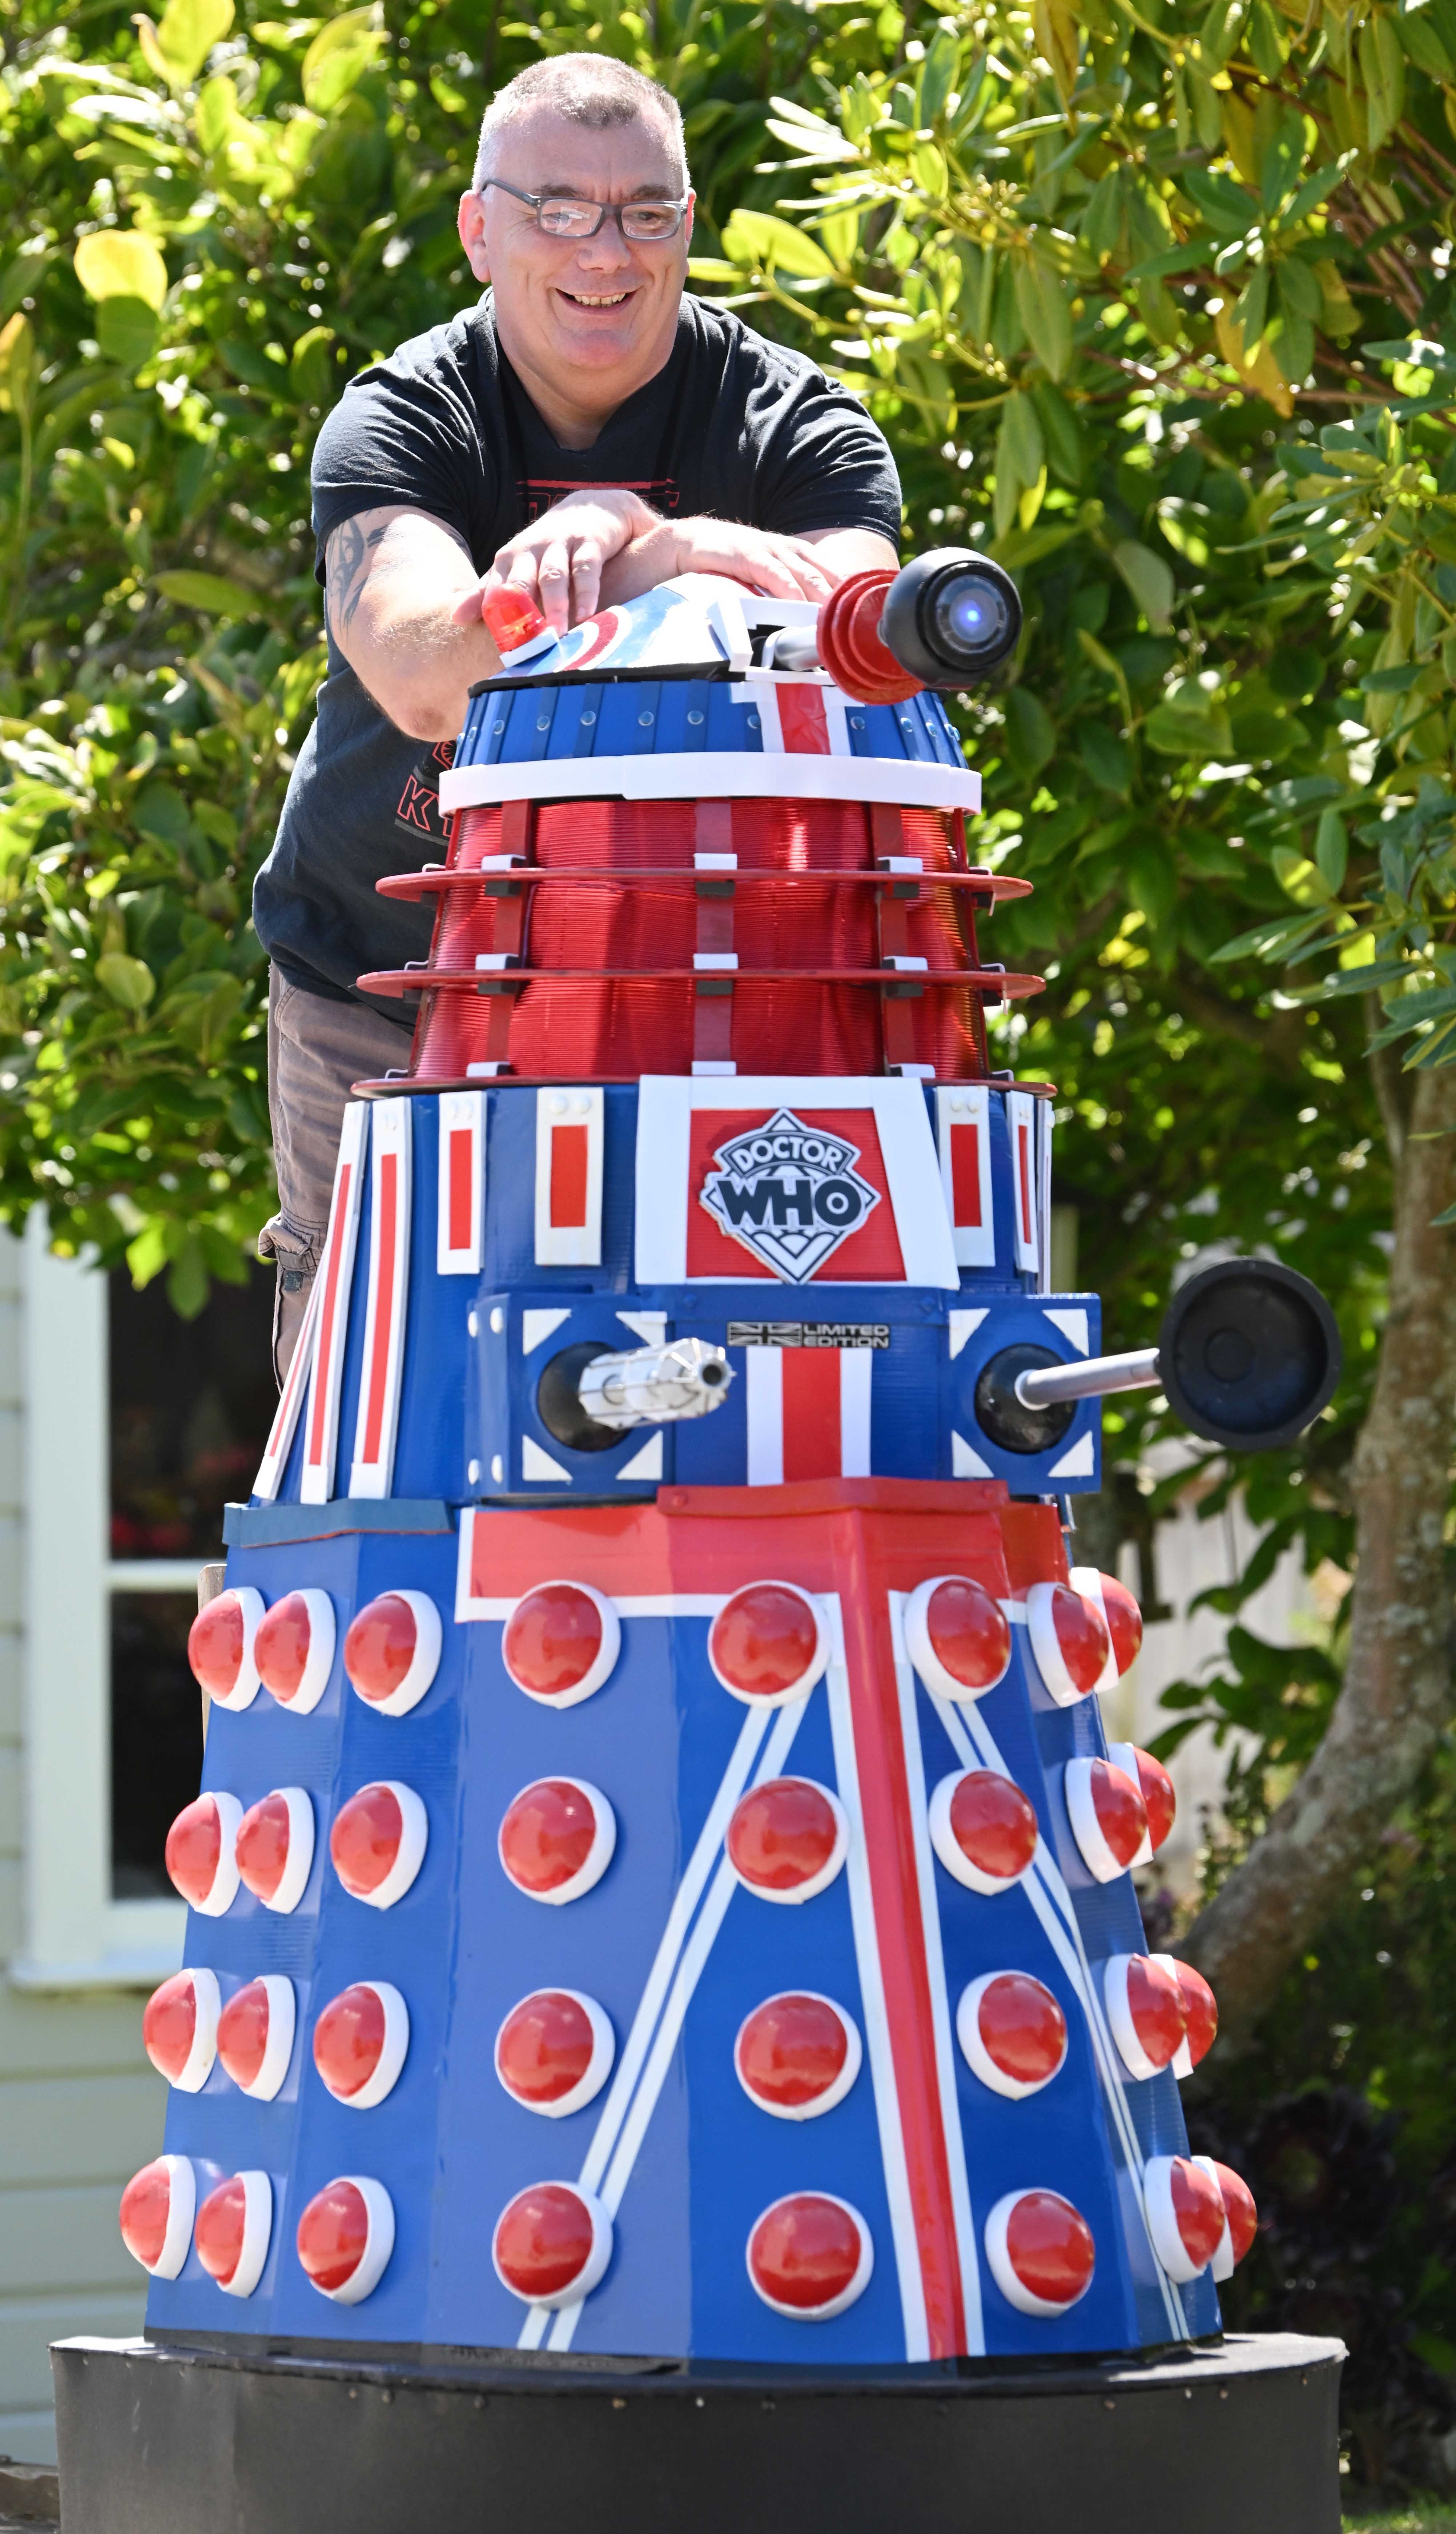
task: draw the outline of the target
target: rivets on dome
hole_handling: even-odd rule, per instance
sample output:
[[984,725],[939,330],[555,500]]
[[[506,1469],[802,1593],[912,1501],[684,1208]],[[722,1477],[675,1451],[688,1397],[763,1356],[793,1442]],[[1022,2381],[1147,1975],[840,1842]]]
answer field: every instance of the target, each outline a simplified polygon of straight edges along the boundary
[[834,2001],[816,1992],[796,1991],[769,1997],[744,2020],[734,2043],[734,2069],[745,2091],[758,2107],[778,2118],[800,2122],[827,2113],[844,2099],[858,2077],[863,2054],[860,2032],[851,2015]]
[[358,2110],[373,2109],[389,2096],[404,2065],[409,2043],[409,2020],[406,2002],[397,1988],[385,1981],[360,1981],[342,1990],[324,2007],[315,2024],[312,2043],[314,2063],[326,2089],[338,2101]]
[[123,2243],[131,2256],[153,2276],[170,2280],[180,2275],[191,2245],[196,2202],[196,2178],[189,2158],[163,2154],[140,2169],[126,2186],[120,2202],[119,2221]]
[[217,2027],[217,2056],[228,2078],[251,2099],[267,2102],[274,2100],[283,2084],[291,2059],[296,2023],[296,2002],[292,1980],[282,1974],[265,1974],[237,1989],[224,2007]]
[[874,2269],[874,2243],[865,2219],[850,2202],[827,2193],[803,2191],[785,2196],[767,2206],[752,2228],[747,2247],[747,2266],[755,2291],[771,2310],[792,2320],[812,2322],[829,2321],[855,2303],[868,2285]]
[[567,1709],[591,1696],[610,1677],[620,1655],[622,1625],[613,1602],[593,1587],[569,1580],[555,1580],[533,1587],[516,1603],[504,1627],[501,1656],[510,1678],[526,1696],[542,1706]]
[[330,1830],[330,1850],[334,1869],[347,1894],[361,1902],[382,1909],[391,1907],[409,1892],[425,1859],[429,1829],[427,1810],[415,1790],[396,1780],[377,1780],[363,1786],[340,1807]]
[[238,1587],[216,1596],[199,1611],[189,1631],[188,1654],[194,1674],[212,1702],[235,1713],[247,1709],[258,1693],[260,1680],[255,1659],[255,1639],[267,1607],[261,1594],[251,1587]]
[[1011,1632],[1004,1611],[986,1587],[973,1579],[955,1575],[933,1578],[921,1583],[909,1597],[904,1606],[904,1633],[912,1662],[929,1689],[957,1703],[977,1700],[1002,1680],[1010,1661]]
[[212,2190],[196,2212],[195,2238],[200,2263],[218,2288],[239,2299],[251,2297],[260,2282],[267,2260],[273,2225],[273,2193],[267,2171],[250,2170],[235,2174]]
[[580,2303],[600,2280],[611,2258],[613,2235],[610,2217],[593,2195],[573,2184],[545,2181],[516,2194],[497,2220],[492,2242],[493,2265],[506,2288],[525,2302],[560,2308]]
[[176,1973],[153,1992],[144,2011],[143,2039],[149,2060],[173,2087],[184,2092],[200,2092],[212,2071],[215,2055],[221,2002],[217,1979],[212,1969],[201,1967]]
[[507,1809],[497,1839],[502,1867],[516,1889],[534,1900],[561,1905],[588,1893],[606,1871],[616,1844],[616,1817],[606,1795],[582,1779],[555,1777],[538,1780],[522,1789]]
[[1033,2188],[1007,2194],[994,2205],[986,2220],[984,2236],[989,2265],[998,2288],[1014,2309],[1029,2316],[1056,2319],[1067,2312],[1088,2290],[1095,2266],[1095,2245],[1089,2225],[1072,2203],[1051,2189]]
[[1185,2036],[1186,2021],[1179,1982],[1174,1972],[1159,1959],[1143,1955],[1117,1955],[1104,1964],[1103,1985],[1109,2024],[1121,2057],[1131,2076],[1143,2081],[1172,2065]]
[[938,1782],[929,1805],[929,1829],[934,1850],[946,1871],[967,1888],[989,1898],[1011,1888],[1028,1872],[1036,1851],[1038,1829],[1036,1811],[1024,1790],[998,1771],[953,1772]]
[[304,1896],[313,1862],[315,1828],[312,1803],[305,1789],[291,1786],[273,1790],[243,1814],[236,1836],[237,1867],[243,1883],[266,1907],[278,1914],[290,1914]]
[[1063,1773],[1064,1799],[1073,1836],[1089,1874],[1099,1883],[1108,1883],[1129,1869],[1141,1846],[1146,1831],[1146,1815],[1138,1788],[1122,1772],[1100,1759],[1080,1758],[1066,1762]]
[[731,1695],[753,1708],[777,1708],[805,1698],[822,1674],[828,1659],[829,1641],[817,1601],[800,1587],[774,1579],[762,1579],[735,1591],[712,1621],[707,1638],[708,1660],[715,1677]]
[[1222,2244],[1226,2223],[1225,2204],[1218,2180],[1198,2162],[1185,2156],[1162,2155],[1148,2159],[1143,2174],[1144,2202],[1153,2248],[1161,2266],[1176,2284],[1186,2284],[1207,2268]]
[[1081,1595],[1062,1583],[1039,1582],[1030,1587],[1026,1596],[1028,1633],[1035,1661],[1048,1693],[1059,1706],[1074,1706],[1100,1686],[1111,1653],[1109,1633],[1099,1609]]
[[238,1798],[228,1792],[214,1791],[202,1793],[177,1816],[168,1832],[165,1847],[165,1865],[172,1884],[193,1908],[208,1916],[219,1916],[228,1908],[238,1890],[239,1874],[234,1842],[244,1814]]
[[336,1631],[333,1601],[326,1592],[312,1587],[291,1591],[271,1606],[257,1630],[254,1653],[262,1683],[279,1705],[295,1716],[307,1715],[317,1707],[327,1687],[334,1660]]
[[596,2000],[576,1990],[551,1989],[536,1991],[520,2000],[504,2020],[495,2039],[494,2060],[497,2077],[508,2093],[525,2108],[548,2118],[561,2118],[581,2109],[595,2097],[609,2077],[615,2057],[615,2037],[610,2020]]
[[725,1843],[728,1861],[746,1890],[773,1902],[800,1903],[817,1896],[834,1880],[843,1865],[848,1845],[848,1820],[837,1797],[815,1780],[784,1776],[754,1787],[739,1800],[730,1819]]
[[1042,2090],[1061,2071],[1067,2053],[1067,2028],[1062,2009],[1052,1991],[1028,1972],[1012,1969],[980,1975],[964,1989],[956,2013],[956,2032],[964,2057],[976,2076],[991,2089],[1012,2100],[1022,2100]]
[[343,1667],[358,1697],[377,1714],[394,1717],[405,1715],[423,1699],[435,1678],[444,1645],[441,1615],[435,1601],[424,1593],[398,1588],[378,1596],[356,1613],[344,1637]]
[[1200,2155],[1192,2159],[1218,2186],[1225,2209],[1225,2229],[1212,2259],[1212,2276],[1218,2284],[1227,2280],[1251,2248],[1257,2229],[1257,2208],[1247,2185],[1232,2168],[1212,2157]]
[[354,2175],[336,2177],[312,2198],[302,2212],[296,2232],[296,2247],[301,2264],[312,2285],[334,2302],[349,2306],[363,2301],[380,2282],[394,2248],[395,2229],[393,2202],[386,2188],[374,2178]]

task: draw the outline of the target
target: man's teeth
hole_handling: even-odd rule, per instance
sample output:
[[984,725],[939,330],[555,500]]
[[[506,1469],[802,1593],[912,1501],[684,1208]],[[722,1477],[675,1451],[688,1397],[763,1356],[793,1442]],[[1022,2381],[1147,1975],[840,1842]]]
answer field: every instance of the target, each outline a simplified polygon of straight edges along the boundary
[[610,307],[623,304],[630,294],[626,290],[615,294],[602,294],[594,295],[576,292],[570,292],[563,294],[571,297],[575,304],[590,307]]

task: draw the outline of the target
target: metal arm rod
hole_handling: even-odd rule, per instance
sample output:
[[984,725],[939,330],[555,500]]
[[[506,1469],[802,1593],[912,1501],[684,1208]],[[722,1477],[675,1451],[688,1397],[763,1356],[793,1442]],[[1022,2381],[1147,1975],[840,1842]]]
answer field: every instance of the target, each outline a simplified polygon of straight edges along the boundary
[[1023,1406],[1035,1410],[1059,1403],[1134,1389],[1156,1387],[1161,1379],[1159,1350],[1151,1348],[1129,1353],[1091,1358],[1083,1361],[1023,1371],[1015,1381],[1015,1395]]

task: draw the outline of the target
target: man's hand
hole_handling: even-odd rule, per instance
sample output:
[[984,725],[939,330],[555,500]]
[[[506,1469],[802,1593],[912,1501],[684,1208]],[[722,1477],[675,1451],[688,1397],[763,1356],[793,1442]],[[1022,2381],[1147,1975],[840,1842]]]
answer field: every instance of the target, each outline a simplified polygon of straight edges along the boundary
[[763,597],[820,603],[853,572],[897,567],[898,555],[889,541],[869,531],[828,529],[796,536],[763,530],[706,515],[679,521],[658,520],[609,564],[601,578],[604,602],[620,603],[685,572],[702,572],[734,578]]
[[[631,490],[588,488],[565,496],[535,522],[506,543],[499,551],[489,573],[455,606],[455,621],[462,626],[478,622],[484,598],[491,588],[508,584],[537,606],[555,633],[562,634],[597,611],[605,569],[611,561],[666,523]],[[675,566],[655,576],[668,577]]]
[[476,578],[468,550],[456,530],[428,513],[402,506],[388,506],[355,514],[331,531],[326,548],[325,618],[334,644],[382,710],[409,737],[434,741],[455,738],[465,718],[470,685],[500,671],[500,651],[479,617],[468,629],[456,620],[457,601]]

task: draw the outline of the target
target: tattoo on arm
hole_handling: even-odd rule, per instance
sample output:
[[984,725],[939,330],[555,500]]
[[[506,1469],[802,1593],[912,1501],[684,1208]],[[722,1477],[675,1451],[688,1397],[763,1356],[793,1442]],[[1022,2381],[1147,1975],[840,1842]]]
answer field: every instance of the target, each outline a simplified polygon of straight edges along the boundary
[[326,623],[337,643],[350,631],[367,579],[370,557],[383,541],[388,524],[377,527],[366,536],[357,517],[349,517],[331,533],[326,545],[326,579],[325,602]]

